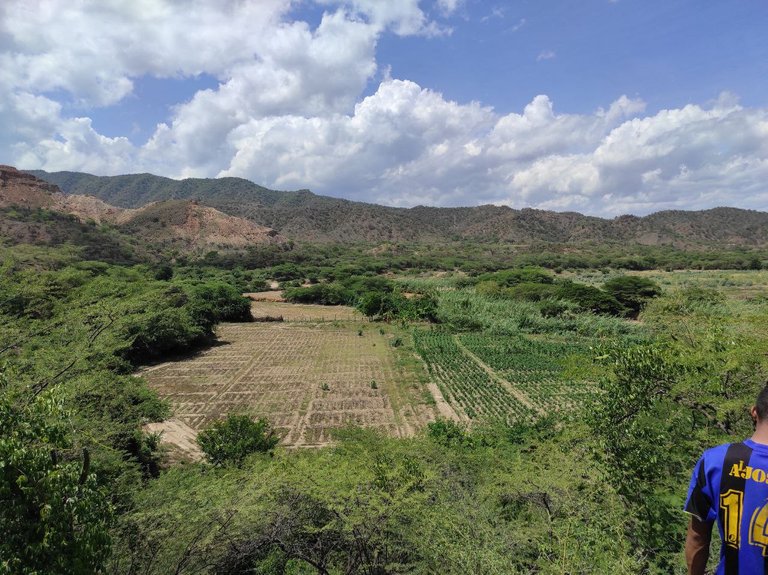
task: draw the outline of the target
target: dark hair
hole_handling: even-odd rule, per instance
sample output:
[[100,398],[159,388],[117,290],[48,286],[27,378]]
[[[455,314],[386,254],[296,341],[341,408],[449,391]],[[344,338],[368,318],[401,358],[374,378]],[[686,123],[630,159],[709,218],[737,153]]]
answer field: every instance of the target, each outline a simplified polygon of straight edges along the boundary
[[756,407],[758,419],[761,421],[768,421],[768,385],[766,385],[760,392],[757,397],[755,405]]

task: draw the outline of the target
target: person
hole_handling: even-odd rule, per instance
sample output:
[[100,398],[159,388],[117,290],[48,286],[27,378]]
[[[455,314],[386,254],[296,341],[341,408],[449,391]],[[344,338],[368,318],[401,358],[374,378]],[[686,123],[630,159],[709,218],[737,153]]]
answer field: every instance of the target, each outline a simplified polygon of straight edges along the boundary
[[741,442],[721,445],[705,451],[694,468],[684,509],[690,516],[685,547],[685,553],[689,575],[704,575],[709,555],[711,533],[716,522],[722,543],[719,562],[715,575],[768,575],[768,384],[759,394],[750,412],[756,428],[752,437]]

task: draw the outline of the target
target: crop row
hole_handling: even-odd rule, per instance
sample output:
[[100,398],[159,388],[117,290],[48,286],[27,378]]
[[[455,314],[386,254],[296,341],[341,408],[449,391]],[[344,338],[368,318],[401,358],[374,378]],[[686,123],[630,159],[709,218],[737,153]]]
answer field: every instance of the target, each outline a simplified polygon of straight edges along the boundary
[[497,337],[480,334],[465,334],[460,337],[461,343],[497,373],[525,394],[533,404],[545,411],[574,408],[584,404],[591,391],[589,383],[565,377],[564,369],[565,361],[569,356],[577,355],[586,356],[588,345],[583,341],[568,342],[539,340],[523,336],[511,337]]
[[461,350],[451,335],[419,331],[414,334],[417,349],[425,361],[432,376],[448,401],[457,405],[471,418],[501,419],[511,421],[531,418],[533,412],[513,396],[472,359]]

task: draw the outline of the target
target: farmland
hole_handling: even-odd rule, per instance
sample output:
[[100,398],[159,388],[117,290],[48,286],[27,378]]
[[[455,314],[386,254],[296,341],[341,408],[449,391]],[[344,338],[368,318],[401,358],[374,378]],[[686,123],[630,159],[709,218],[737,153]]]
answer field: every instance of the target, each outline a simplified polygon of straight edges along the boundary
[[[243,565],[276,574],[308,572],[301,561],[325,545],[335,545],[327,572],[341,572],[359,549],[407,567],[391,572],[476,572],[476,564],[498,573],[674,573],[684,527],[679,512],[692,465],[704,447],[746,436],[752,426],[745,407],[768,376],[766,272],[695,271],[624,273],[608,270],[507,270],[474,276],[466,273],[319,277],[315,284],[293,277],[287,287],[328,286],[323,296],[345,293],[350,306],[283,302],[275,289],[250,301],[240,294],[268,285],[269,270],[222,270],[64,263],[49,269],[7,268],[4,279],[4,355],[7,365],[0,424],[29,437],[0,447],[29,460],[41,476],[66,473],[63,496],[82,497],[95,507],[93,525],[112,538],[110,558],[101,559],[106,573],[235,572]],[[242,457],[214,460],[204,440],[229,420],[262,420],[281,440],[265,449],[243,450],[238,435],[230,441]],[[631,316],[625,291],[609,312],[589,308],[610,298],[609,281],[630,276],[650,279],[664,291],[645,300],[640,315]],[[158,447],[158,432],[178,448],[171,453]],[[90,460],[92,480],[78,483]]]
[[[329,443],[331,429],[352,425],[374,428],[396,437],[410,436],[435,417],[434,406],[423,384],[426,378],[423,367],[406,352],[391,346],[392,332],[369,325],[345,324],[311,324],[295,321],[271,323],[221,324],[217,330],[218,344],[190,359],[163,364],[146,371],[145,376],[152,387],[171,402],[177,418],[193,429],[198,430],[231,412],[246,412],[265,417],[278,429],[284,446],[318,446]],[[301,306],[303,312],[317,317],[327,310],[318,306]],[[280,311],[288,304],[268,304],[270,314]]]
[[280,317],[287,322],[306,322],[310,323],[325,322],[360,322],[364,321],[364,317],[352,307],[344,306],[326,306],[264,301],[254,301],[251,306],[251,311],[255,319],[274,318]]
[[589,382],[567,373],[566,368],[571,362],[584,363],[591,353],[590,346],[598,342],[584,338],[575,338],[567,342],[551,336],[545,339],[521,335],[517,337],[500,338],[479,334],[462,334],[459,339],[464,346],[527,397],[540,412],[545,413],[581,408],[590,394],[594,392],[594,382]]

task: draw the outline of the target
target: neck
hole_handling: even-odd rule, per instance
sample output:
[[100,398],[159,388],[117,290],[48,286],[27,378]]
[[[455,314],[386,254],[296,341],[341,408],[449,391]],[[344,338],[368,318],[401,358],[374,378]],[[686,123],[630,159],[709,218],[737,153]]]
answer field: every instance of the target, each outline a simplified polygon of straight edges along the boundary
[[758,423],[758,424],[752,437],[752,440],[758,443],[764,444],[768,445],[768,423]]

